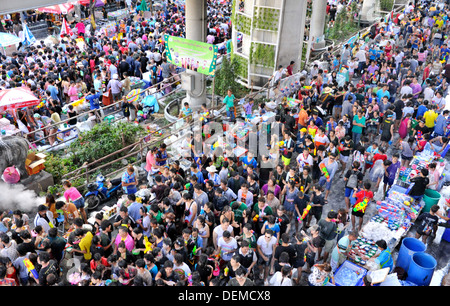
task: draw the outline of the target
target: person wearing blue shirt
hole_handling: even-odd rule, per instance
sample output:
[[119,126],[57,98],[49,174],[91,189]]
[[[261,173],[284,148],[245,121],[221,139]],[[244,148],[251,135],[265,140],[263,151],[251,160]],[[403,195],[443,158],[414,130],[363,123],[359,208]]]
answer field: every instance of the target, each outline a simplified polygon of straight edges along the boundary
[[267,222],[266,220],[261,230],[261,234],[264,235],[264,234],[267,229],[271,229],[273,232],[273,236],[277,238],[277,242],[280,238],[280,229],[281,231],[279,224],[276,223],[276,221],[275,216],[271,215],[273,216],[269,216]]
[[197,183],[202,184],[204,184],[204,180],[203,173],[199,170],[197,165],[196,163],[192,163],[190,168],[191,170],[191,175],[196,177],[197,179]]
[[88,100],[90,105],[90,110],[99,109],[100,107],[100,103],[99,99],[100,99],[101,95],[100,93],[96,93],[94,88],[91,88],[90,92],[91,94],[87,96],[86,95],[86,100]]
[[137,180],[133,166],[129,166],[122,176],[122,186],[126,194],[135,194],[137,191],[138,180]]
[[128,213],[134,220],[138,220],[141,219],[140,209],[143,207],[144,207],[142,203],[136,202],[136,198],[135,194],[128,194],[128,200],[132,201],[132,203],[127,207],[128,209]]
[[428,101],[424,101],[424,103],[420,105],[419,106],[417,110],[416,118],[423,117],[423,116],[428,109],[427,104],[428,106]]
[[57,87],[53,84],[55,84],[55,80],[54,79],[50,79],[49,81],[50,85],[47,88],[47,89],[50,93],[52,99],[58,101],[59,101],[59,95],[58,97],[59,92]]
[[241,160],[243,164],[247,165],[251,164],[255,170],[257,167],[257,162],[255,158],[253,157],[253,153],[249,152],[246,157],[245,155]]
[[392,254],[391,256],[391,251],[387,246],[387,244],[385,240],[380,240],[376,242],[376,244],[378,248],[381,253],[375,258],[375,262],[379,264],[381,269],[389,267],[390,269],[389,273],[392,272],[393,266],[394,266],[393,261]]
[[437,118],[436,119],[434,134],[440,136],[444,136],[445,134],[445,130],[447,125],[447,121],[449,116],[450,111],[448,110],[444,110],[443,113],[439,114]]
[[345,96],[344,99],[345,100],[350,100],[351,98],[351,103],[353,104],[355,103],[357,99],[356,96],[353,92],[348,91]]
[[377,95],[378,101],[382,101],[380,100],[385,96],[387,96],[389,100],[390,98],[390,93],[388,89],[388,85],[386,84],[384,84],[382,88],[377,91]]

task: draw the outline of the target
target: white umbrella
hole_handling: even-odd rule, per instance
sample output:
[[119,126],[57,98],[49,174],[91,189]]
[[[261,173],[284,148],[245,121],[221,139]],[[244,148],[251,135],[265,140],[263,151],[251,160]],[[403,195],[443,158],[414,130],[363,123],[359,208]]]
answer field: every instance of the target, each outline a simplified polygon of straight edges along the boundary
[[6,46],[16,45],[22,42],[22,40],[18,37],[12,34],[1,32],[0,33],[0,47],[8,47]]

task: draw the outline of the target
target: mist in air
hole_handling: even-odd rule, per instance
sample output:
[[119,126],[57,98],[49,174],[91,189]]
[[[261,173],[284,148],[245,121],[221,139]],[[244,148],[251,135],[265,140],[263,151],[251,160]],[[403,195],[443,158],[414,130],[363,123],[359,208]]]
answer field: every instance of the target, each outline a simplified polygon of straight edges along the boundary
[[0,211],[13,211],[18,209],[24,212],[29,212],[36,211],[38,205],[45,203],[45,198],[37,196],[35,192],[31,190],[26,190],[23,185],[19,184],[10,185],[0,181]]

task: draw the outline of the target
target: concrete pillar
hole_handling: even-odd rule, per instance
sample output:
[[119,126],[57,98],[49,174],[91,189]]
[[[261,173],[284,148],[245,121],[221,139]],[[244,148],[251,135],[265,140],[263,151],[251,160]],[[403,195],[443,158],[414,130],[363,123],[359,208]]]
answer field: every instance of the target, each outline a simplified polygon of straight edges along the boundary
[[[186,0],[186,9],[185,13],[186,19],[186,38],[192,40],[206,42],[207,32],[207,0]],[[202,74],[190,70],[186,70],[186,74],[182,78],[186,83],[190,83],[189,89],[187,89],[187,95],[183,102],[185,101],[189,103],[190,107],[196,110],[204,103],[208,103],[206,96],[206,76]]]
[[362,24],[371,23],[377,19],[377,12],[379,11],[379,7],[380,1],[374,0],[364,0],[361,9],[361,20]]
[[324,48],[326,44],[324,38],[324,29],[326,17],[327,0],[314,0],[312,6],[312,11],[310,29],[310,37],[312,44],[312,48],[317,49]]

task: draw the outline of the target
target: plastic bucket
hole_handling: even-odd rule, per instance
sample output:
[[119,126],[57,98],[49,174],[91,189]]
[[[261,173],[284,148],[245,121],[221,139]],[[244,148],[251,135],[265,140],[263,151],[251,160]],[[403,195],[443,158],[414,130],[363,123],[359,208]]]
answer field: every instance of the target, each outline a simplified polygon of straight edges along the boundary
[[405,237],[402,241],[401,247],[399,251],[396,263],[396,267],[400,267],[407,271],[409,267],[412,256],[416,253],[420,253],[425,251],[426,247],[423,242],[418,239],[410,237]]
[[407,274],[408,274],[407,280],[412,282],[420,286],[428,286],[430,283],[435,269],[438,262],[430,255],[426,253],[415,253],[412,257]]
[[422,211],[423,212],[429,212],[431,207],[438,204],[441,197],[440,193],[434,190],[430,189],[426,189],[425,192],[423,199],[425,203],[425,205]]

